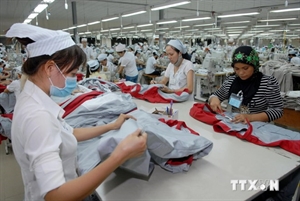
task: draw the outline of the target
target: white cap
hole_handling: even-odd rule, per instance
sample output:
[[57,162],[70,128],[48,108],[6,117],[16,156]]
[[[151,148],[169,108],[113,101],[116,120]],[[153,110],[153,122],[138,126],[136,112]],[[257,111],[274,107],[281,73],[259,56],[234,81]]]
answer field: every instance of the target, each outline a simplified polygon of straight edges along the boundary
[[107,59],[107,54],[100,54],[97,58],[99,62],[103,61],[103,60]]
[[137,43],[141,46],[143,46],[143,43],[141,42]]
[[125,50],[126,50],[126,46],[125,45],[120,43],[120,45],[119,43],[116,47],[116,52],[121,52]]
[[91,70],[97,70],[99,67],[99,62],[96,60],[91,60],[86,63],[89,65],[89,66]]
[[296,66],[299,66],[300,68],[300,58],[298,57],[293,57],[290,62],[292,64]]
[[52,55],[56,52],[65,49],[74,45],[76,45],[70,36],[70,34],[60,30],[56,31],[43,28],[27,24],[19,23],[14,23],[7,32],[5,36],[11,38],[15,37],[22,38],[29,38],[36,42],[28,44],[26,47],[28,51],[28,57],[30,58],[39,56],[44,55]]
[[83,38],[82,37],[81,42],[87,42],[87,38]]
[[179,50],[182,54],[185,54],[187,51],[185,44],[184,46],[183,43],[179,40],[170,40],[168,43],[168,45],[170,45],[174,47]]

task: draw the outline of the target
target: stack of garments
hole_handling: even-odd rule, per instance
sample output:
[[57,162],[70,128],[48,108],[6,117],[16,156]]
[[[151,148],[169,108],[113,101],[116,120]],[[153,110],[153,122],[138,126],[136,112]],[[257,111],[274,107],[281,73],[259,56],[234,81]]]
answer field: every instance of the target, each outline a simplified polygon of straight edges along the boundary
[[296,111],[300,111],[300,91],[288,91],[285,95],[283,99],[283,102],[284,108],[295,109]]

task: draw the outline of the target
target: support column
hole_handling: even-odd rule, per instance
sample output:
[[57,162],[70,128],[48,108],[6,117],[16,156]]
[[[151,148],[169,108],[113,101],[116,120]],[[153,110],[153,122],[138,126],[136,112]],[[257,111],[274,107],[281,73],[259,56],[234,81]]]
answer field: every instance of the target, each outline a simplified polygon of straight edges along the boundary
[[[72,1],[71,3],[72,7],[72,14],[73,26],[77,26],[77,14],[76,1]],[[74,39],[75,37],[75,43],[78,44],[80,43],[79,38],[78,32],[76,27],[74,30],[73,28]]]
[[[159,34],[159,49],[162,50],[163,50],[163,34]],[[159,10],[159,20],[163,20],[164,18],[164,10]],[[160,28],[162,25],[159,25]]]

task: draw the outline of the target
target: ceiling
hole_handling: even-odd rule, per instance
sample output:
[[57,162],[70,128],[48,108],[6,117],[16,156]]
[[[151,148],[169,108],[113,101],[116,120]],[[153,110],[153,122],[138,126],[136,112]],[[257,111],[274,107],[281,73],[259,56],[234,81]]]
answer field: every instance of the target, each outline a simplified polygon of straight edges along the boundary
[[[188,4],[163,10],[163,13],[159,11],[149,11],[151,6],[162,4],[171,0],[73,0],[67,0],[68,6],[67,11],[65,8],[65,0],[56,0],[48,6],[49,20],[46,19],[46,10],[38,15],[37,20],[39,26],[52,29],[65,29],[73,26],[72,11],[72,7],[76,2],[77,18],[77,25],[98,21],[110,16],[119,15],[140,9],[145,9],[149,12],[142,14],[87,26],[76,29],[80,33],[89,32],[93,35],[101,34],[104,35],[121,35],[120,31],[115,31],[101,32],[99,31],[115,28],[119,28],[121,24],[125,27],[131,25],[135,26],[148,23],[151,21],[154,25],[157,21],[164,20],[177,20],[177,23],[158,25],[122,30],[122,35],[127,36],[137,34],[147,36],[160,33],[166,36],[188,36],[207,37],[212,35],[224,38],[247,38],[255,36],[260,33],[259,37],[288,37],[299,38],[300,32],[300,11],[287,12],[281,13],[270,13],[271,10],[290,8],[300,8],[300,0],[288,0],[288,6],[285,7],[286,0],[193,0]],[[33,10],[42,0],[0,0],[0,24],[1,36],[14,23],[19,22],[23,22]],[[278,25],[280,26],[263,28],[263,32],[254,27],[257,25],[266,25],[267,22],[261,22],[258,20],[267,19],[277,19],[280,18],[296,18],[296,20],[290,21],[282,21],[268,22],[269,25]],[[250,12],[259,12],[258,15],[240,17],[222,18],[216,18],[220,15],[238,13],[247,13]],[[206,20],[186,22],[181,20],[187,18],[194,18],[196,17],[211,17],[211,19]],[[204,27],[196,25],[216,23],[217,24]],[[170,28],[162,32],[157,31],[158,28]],[[235,24],[231,22],[248,21],[243,23]],[[174,28],[180,26],[190,26],[186,28]],[[36,19],[33,19],[31,24],[36,24]],[[68,30],[72,34],[74,29]],[[289,30],[287,33],[282,30]],[[229,29],[228,27],[234,27]]]

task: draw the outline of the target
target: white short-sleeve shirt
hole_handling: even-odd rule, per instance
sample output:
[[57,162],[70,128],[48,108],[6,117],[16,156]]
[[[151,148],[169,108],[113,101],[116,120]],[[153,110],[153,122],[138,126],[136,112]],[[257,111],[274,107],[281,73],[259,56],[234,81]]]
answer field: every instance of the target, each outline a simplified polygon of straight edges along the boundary
[[190,70],[194,71],[193,68],[193,64],[192,62],[185,59],[184,58],[176,74],[174,72],[174,65],[171,63],[169,63],[164,76],[169,78],[169,83],[168,87],[171,89],[178,89],[182,88],[187,87],[187,75]]
[[156,64],[156,60],[153,55],[152,57],[148,58],[146,65],[145,73],[148,74],[150,74],[154,72],[155,71],[155,67],[154,65]]
[[93,51],[92,48],[87,46],[86,48],[82,47],[82,49],[85,53],[87,57],[87,61],[92,60],[94,59],[93,55]]
[[125,52],[125,53],[121,60],[121,66],[124,66],[125,68],[125,75],[132,77],[137,76],[138,74],[137,65],[136,67],[136,62],[134,54],[133,54],[129,52]]
[[11,92],[15,92],[14,93],[17,99],[18,97],[21,89],[20,88],[20,84],[21,86],[20,80],[14,80],[14,81],[10,83],[7,87],[7,90]]
[[48,192],[77,177],[76,168],[76,159],[77,141],[73,133],[73,128],[68,125],[62,118],[64,110],[57,105],[51,98],[32,82],[27,80],[23,90],[19,97],[15,107],[12,125],[12,143],[16,159],[20,166],[25,190],[25,201],[38,200],[44,200],[44,197]]

